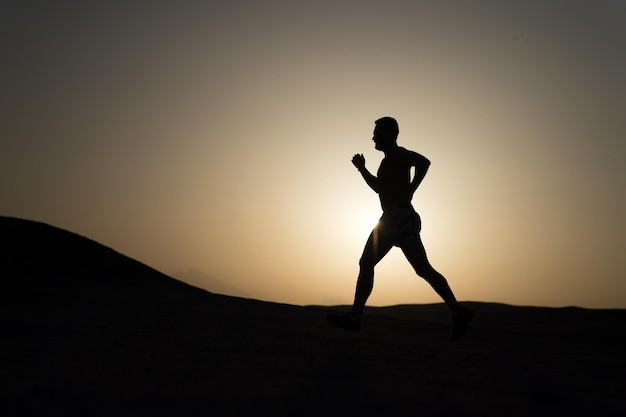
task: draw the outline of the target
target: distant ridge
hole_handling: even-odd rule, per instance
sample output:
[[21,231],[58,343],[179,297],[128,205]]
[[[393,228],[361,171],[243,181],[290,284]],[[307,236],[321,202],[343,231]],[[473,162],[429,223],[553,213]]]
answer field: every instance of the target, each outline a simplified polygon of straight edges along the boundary
[[[43,223],[23,219],[0,216],[0,244],[3,249],[0,255],[0,266],[3,272],[2,277],[3,286],[10,281],[15,285],[26,284],[51,285],[88,280],[103,279],[114,280],[114,279],[151,281],[169,285],[186,285],[112,249],[83,236]],[[25,283],[26,278],[31,284]]]
[[40,325],[44,323],[62,327],[75,320],[86,320],[95,325],[99,323],[122,323],[132,317],[145,323],[154,320],[167,320],[167,316],[188,308],[194,302],[206,308],[216,308],[221,297],[172,278],[152,268],[85,237],[44,223],[9,217],[0,217],[0,293],[1,311],[4,318],[10,318],[12,325]]

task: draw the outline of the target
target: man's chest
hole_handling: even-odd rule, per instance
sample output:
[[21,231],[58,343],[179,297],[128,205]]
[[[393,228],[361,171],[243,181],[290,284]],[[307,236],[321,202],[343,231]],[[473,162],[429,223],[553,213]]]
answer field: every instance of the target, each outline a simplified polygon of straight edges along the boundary
[[377,176],[379,180],[387,183],[392,182],[404,182],[408,181],[410,174],[410,167],[402,163],[402,161],[392,158],[387,157],[382,160],[377,172]]

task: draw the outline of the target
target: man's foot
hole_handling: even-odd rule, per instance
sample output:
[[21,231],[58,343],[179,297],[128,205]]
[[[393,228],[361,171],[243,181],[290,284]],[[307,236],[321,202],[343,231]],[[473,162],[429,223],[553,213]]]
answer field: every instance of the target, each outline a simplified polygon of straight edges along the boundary
[[337,315],[332,314],[328,314],[327,319],[332,325],[351,331],[356,332],[360,331],[361,320],[355,320],[351,318],[349,314]]
[[471,310],[461,307],[457,313],[457,314],[453,316],[453,323],[452,334],[450,340],[451,342],[455,342],[464,336],[467,332],[470,323],[472,319],[474,314]]

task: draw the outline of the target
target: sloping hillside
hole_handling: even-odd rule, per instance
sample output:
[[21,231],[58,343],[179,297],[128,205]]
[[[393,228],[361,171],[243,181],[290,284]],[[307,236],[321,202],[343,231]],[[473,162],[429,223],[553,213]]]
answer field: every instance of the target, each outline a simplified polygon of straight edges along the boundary
[[87,238],[43,223],[14,218],[0,217],[0,244],[2,248],[1,258],[3,271],[2,284],[12,287],[26,286],[26,281],[45,287],[66,284],[80,285],[82,281],[93,284],[100,280],[123,282],[130,285],[135,281],[156,283],[160,283],[171,287],[180,286],[180,283],[138,262]]

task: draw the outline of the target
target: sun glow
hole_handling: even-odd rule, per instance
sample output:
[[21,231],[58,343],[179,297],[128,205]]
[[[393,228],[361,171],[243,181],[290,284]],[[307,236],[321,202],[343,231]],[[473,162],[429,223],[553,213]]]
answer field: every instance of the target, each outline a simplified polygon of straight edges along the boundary
[[[579,2],[566,13],[557,5],[523,4],[481,9],[464,2],[392,2],[381,9],[379,2],[336,2],[331,9],[316,2],[298,2],[298,7],[232,2],[114,2],[96,13],[76,2],[51,9],[42,2],[13,2],[3,9],[3,71],[0,102],[4,117],[0,127],[0,188],[2,214],[41,221],[84,235],[163,272],[194,268],[253,298],[290,303],[318,303],[323,299],[352,299],[361,250],[381,214],[380,201],[349,161],[355,153],[364,153],[367,168],[375,174],[384,154],[372,148],[373,121],[382,116],[394,116],[400,124],[399,145],[427,156],[433,163],[412,201],[423,222],[422,237],[431,264],[448,278],[459,299],[597,307],[624,306],[624,223],[626,171],[623,167],[626,95],[626,55],[620,53],[626,40],[621,2]],[[396,247],[379,265],[371,305],[441,301],[416,275]]]

